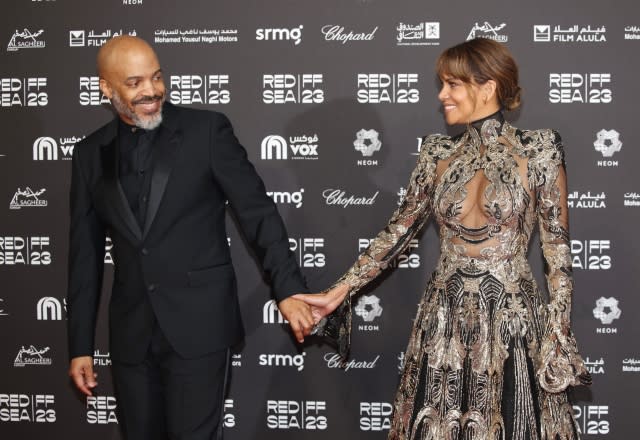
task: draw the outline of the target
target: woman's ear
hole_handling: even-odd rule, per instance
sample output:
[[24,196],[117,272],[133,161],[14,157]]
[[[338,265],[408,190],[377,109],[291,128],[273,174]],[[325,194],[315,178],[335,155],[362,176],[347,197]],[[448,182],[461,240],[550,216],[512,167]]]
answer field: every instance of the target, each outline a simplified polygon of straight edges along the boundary
[[481,87],[483,100],[485,104],[495,99],[497,100],[497,83],[493,80],[487,80]]

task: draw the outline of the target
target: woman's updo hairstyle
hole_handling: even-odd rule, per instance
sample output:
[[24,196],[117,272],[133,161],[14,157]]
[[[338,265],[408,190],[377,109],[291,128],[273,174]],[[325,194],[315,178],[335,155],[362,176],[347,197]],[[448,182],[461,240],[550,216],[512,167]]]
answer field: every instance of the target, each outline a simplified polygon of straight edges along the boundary
[[470,84],[474,83],[480,85],[484,84],[489,80],[494,80],[496,84],[496,91],[498,100],[503,109],[514,110],[520,106],[521,100],[521,89],[518,84],[518,68],[511,54],[504,44],[485,38],[476,38],[446,49],[439,57],[436,64],[436,72],[441,79],[447,75]]

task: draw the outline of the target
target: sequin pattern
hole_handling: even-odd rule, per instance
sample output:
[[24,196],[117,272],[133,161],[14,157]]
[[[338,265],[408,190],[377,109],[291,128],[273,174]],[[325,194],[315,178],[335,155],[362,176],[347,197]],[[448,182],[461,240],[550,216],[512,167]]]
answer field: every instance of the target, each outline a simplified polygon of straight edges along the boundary
[[[441,255],[419,305],[405,357],[405,366],[395,400],[393,421],[388,438],[392,440],[489,439],[536,440],[577,439],[578,434],[566,393],[567,386],[591,382],[570,329],[571,298],[573,287],[568,229],[566,182],[562,144],[558,133],[552,130],[520,130],[513,127],[498,114],[454,137],[431,135],[424,139],[417,165],[410,178],[405,199],[385,227],[338,283],[348,283],[351,294],[339,311],[348,323],[340,333],[343,349],[348,348],[350,325],[349,306],[351,297],[389,265],[432,215],[439,227]],[[538,224],[546,271],[549,301],[542,295],[532,276],[526,256],[530,235]],[[482,224],[470,224],[469,218],[483,220]]]

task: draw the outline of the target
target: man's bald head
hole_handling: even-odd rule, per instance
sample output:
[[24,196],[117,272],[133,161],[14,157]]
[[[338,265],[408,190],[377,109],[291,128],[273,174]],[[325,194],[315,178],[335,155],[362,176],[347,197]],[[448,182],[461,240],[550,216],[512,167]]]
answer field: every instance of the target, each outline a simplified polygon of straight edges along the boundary
[[153,58],[157,63],[157,57],[155,52],[147,42],[140,38],[134,36],[122,35],[113,38],[107,41],[100,49],[97,55],[97,70],[100,78],[104,78],[112,73],[117,66],[128,65],[136,58],[143,57]]
[[111,102],[122,120],[129,124],[148,129],[156,128],[163,121],[161,113],[166,91],[158,59],[154,51],[148,43],[139,38],[131,36],[118,36],[105,43],[98,52],[97,61],[100,88],[102,92]]

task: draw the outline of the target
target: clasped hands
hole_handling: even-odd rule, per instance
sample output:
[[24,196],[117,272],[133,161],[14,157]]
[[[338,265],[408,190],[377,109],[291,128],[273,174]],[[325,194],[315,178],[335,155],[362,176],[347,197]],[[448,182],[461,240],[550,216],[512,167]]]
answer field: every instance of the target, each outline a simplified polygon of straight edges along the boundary
[[297,341],[300,343],[304,342],[304,337],[310,334],[314,326],[320,322],[323,318],[333,312],[342,302],[348,293],[348,286],[345,284],[341,284],[332,288],[316,294],[296,294],[283,300],[278,303],[278,307],[283,316],[290,324],[293,333]]

